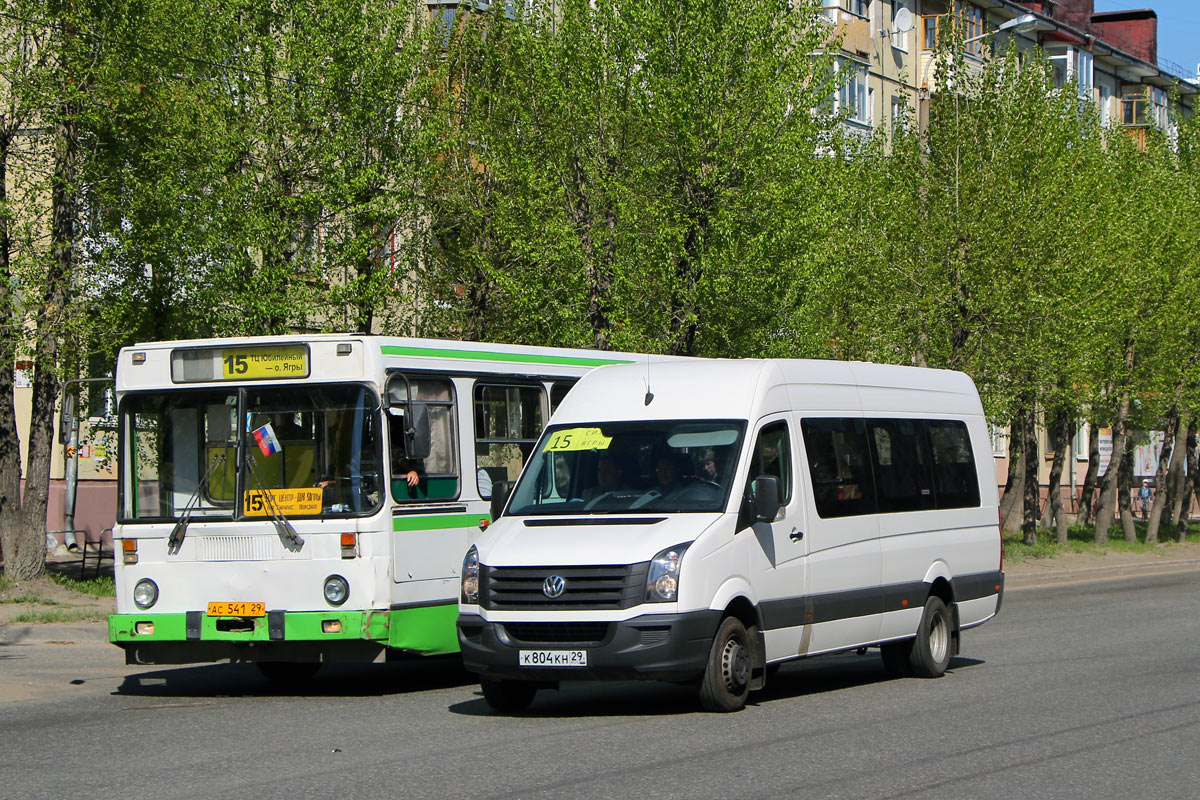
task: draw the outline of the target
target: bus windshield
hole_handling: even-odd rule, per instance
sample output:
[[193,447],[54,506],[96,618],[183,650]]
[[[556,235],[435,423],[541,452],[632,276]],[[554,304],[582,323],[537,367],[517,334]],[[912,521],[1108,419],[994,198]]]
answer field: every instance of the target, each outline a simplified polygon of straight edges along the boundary
[[357,515],[375,510],[381,502],[379,414],[377,398],[367,388],[357,385],[313,385],[147,393],[128,396],[121,406],[122,453],[120,510],[123,521],[176,519],[188,511],[193,519],[265,518],[277,514],[302,517]]
[[606,514],[637,512],[712,512],[724,509],[729,494],[745,424],[738,421],[657,421],[564,425],[548,429],[514,491],[508,513],[515,515],[545,515]]

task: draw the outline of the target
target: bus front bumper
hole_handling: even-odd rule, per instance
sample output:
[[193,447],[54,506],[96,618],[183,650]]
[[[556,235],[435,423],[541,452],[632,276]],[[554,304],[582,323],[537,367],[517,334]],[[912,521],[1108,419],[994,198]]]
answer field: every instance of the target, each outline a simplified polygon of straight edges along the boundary
[[321,661],[366,662],[384,660],[390,652],[410,652],[431,655],[457,651],[454,628],[455,604],[445,604],[421,608],[388,610],[268,611],[264,617],[230,617],[208,616],[204,612],[116,614],[109,617],[109,640],[126,651],[126,664],[180,664],[219,661]]

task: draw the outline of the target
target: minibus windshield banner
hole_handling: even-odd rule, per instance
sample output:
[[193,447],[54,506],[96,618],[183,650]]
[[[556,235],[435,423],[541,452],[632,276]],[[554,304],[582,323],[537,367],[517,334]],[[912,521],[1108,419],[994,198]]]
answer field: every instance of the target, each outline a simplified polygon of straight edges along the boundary
[[591,428],[570,428],[557,431],[549,437],[542,452],[583,451],[594,450],[607,450],[613,437],[605,437],[600,428]]

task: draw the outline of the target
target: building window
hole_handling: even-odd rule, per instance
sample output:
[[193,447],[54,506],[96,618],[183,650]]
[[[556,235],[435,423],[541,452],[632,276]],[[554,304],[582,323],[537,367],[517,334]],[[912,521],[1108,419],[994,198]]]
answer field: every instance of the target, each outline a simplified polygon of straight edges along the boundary
[[1108,128],[1111,124],[1111,110],[1112,88],[1106,85],[1101,85],[1099,89],[1099,116],[1101,126]]
[[861,17],[869,17],[871,0],[847,0],[847,10],[851,13]]
[[1081,99],[1091,100],[1093,96],[1093,55],[1089,52],[1072,47],[1061,47],[1048,50],[1048,58],[1052,67],[1052,78],[1056,88],[1063,88],[1073,83]]
[[1130,87],[1122,98],[1122,124],[1129,127],[1142,127],[1153,126],[1165,131],[1168,122],[1167,95],[1165,91],[1156,87],[1147,86],[1143,87]]
[[866,67],[855,62],[843,61],[839,63],[839,72],[846,73],[838,76],[842,81],[839,86],[837,111],[847,111],[851,121],[864,125],[871,125],[870,110],[868,99],[869,95],[867,83],[868,75]]
[[910,112],[904,97],[899,95],[895,95],[891,97],[890,106],[890,112],[891,132],[894,137],[896,132],[903,129],[909,124],[910,118]]
[[958,30],[964,43],[963,50],[967,54],[978,58],[982,57],[983,37],[983,10],[970,3],[956,0],[953,14],[922,16],[922,50],[933,50],[942,37],[950,36],[952,31]]

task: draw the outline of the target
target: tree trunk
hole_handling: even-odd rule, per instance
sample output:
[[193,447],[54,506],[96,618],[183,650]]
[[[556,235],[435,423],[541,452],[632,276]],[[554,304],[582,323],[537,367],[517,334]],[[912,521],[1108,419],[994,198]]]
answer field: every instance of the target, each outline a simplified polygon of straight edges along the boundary
[[1030,399],[1023,413],[1022,436],[1023,441],[1022,448],[1024,456],[1023,509],[1022,529],[1024,544],[1031,546],[1035,545],[1037,540],[1037,524],[1040,513],[1040,487],[1038,478],[1039,454],[1037,435],[1036,404]]
[[1180,510],[1176,519],[1176,537],[1179,542],[1185,541],[1190,520],[1194,491],[1200,491],[1200,451],[1198,451],[1197,422],[1194,417],[1188,424],[1186,439],[1186,453],[1185,457],[1186,473],[1181,490]]
[[1051,430],[1051,445],[1054,451],[1054,456],[1048,482],[1047,516],[1053,519],[1056,529],[1058,544],[1067,544],[1069,526],[1061,495],[1061,481],[1063,469],[1066,462],[1066,453],[1071,437],[1071,417],[1063,411],[1059,411],[1054,418]]
[[1099,464],[1099,426],[1089,422],[1088,453],[1088,466],[1078,500],[1078,504],[1075,521],[1076,525],[1086,525],[1091,518],[1092,507],[1097,479]]
[[1120,519],[1125,541],[1130,542],[1137,542],[1137,535],[1131,499],[1133,487],[1133,470],[1131,441],[1133,437],[1125,436],[1125,447],[1121,455],[1120,466],[1118,470],[1118,478],[1119,484],[1118,501],[1120,512]]
[[1179,424],[1179,413],[1177,404],[1173,404],[1166,415],[1163,446],[1159,457],[1154,480],[1154,490],[1153,501],[1148,520],[1146,535],[1146,542],[1155,544],[1159,541],[1158,532],[1163,513],[1167,506],[1167,499],[1171,493],[1167,490],[1168,482],[1168,471],[1175,460],[1174,456],[1177,428]]
[[[20,455],[14,394],[15,380],[16,336],[0,336],[0,552],[8,559],[14,558],[17,552],[22,528],[21,477]],[[15,313],[12,292],[11,263],[12,246],[8,214],[0,212],[0,324],[16,331],[22,323]],[[0,208],[7,208],[7,164],[11,140],[6,129],[0,143]]]
[[1112,457],[1104,476],[1095,521],[1095,544],[1103,546],[1108,544],[1108,530],[1114,520],[1119,489],[1118,482],[1120,463],[1124,453],[1126,436],[1126,421],[1129,415],[1130,401],[1128,394],[1123,394],[1119,404],[1117,421],[1113,428],[1113,442]]
[[1170,529],[1166,535],[1171,536],[1178,536],[1178,522],[1184,502],[1187,497],[1185,473],[1186,445],[1188,433],[1188,428],[1181,415],[1177,418],[1174,436],[1174,444],[1167,476],[1167,483],[1171,500],[1167,510]]
[[1005,490],[1000,503],[1000,515],[1003,521],[1003,529],[1007,532],[1014,532],[1020,529],[1020,518],[1017,513],[1023,490],[1023,478],[1024,462],[1022,457],[1013,455],[1012,441],[1010,436],[1010,452]]

